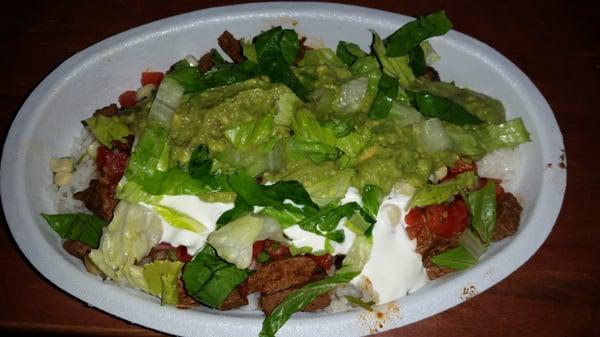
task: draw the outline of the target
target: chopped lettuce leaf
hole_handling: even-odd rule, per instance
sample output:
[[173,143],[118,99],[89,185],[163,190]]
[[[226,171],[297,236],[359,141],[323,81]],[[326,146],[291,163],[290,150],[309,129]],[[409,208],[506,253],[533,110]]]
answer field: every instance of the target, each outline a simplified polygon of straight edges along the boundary
[[192,218],[171,208],[159,205],[152,205],[152,207],[159,215],[173,227],[182,229],[197,233],[201,233],[206,230],[206,226]]
[[336,56],[346,64],[346,65],[350,66],[358,59],[362,57],[366,56],[366,54],[357,44],[349,42],[343,41],[339,41],[336,50]]
[[302,67],[306,66],[325,65],[330,65],[335,66],[342,67],[346,65],[331,49],[327,48],[322,48],[318,49],[307,50],[304,54],[303,59],[298,62],[298,66]]
[[426,91],[414,93],[416,108],[425,116],[435,118],[454,124],[459,125],[481,124],[483,122],[474,115],[468,112],[465,108],[449,99],[439,96],[434,95]]
[[372,219],[376,219],[377,214],[379,210],[380,204],[383,198],[384,194],[383,190],[379,186],[368,184],[363,187],[362,195],[361,195],[363,203],[363,208],[366,212]]
[[99,142],[107,147],[107,148],[112,149],[112,141],[119,141],[123,143],[127,142],[124,138],[128,136],[130,133],[129,129],[126,124],[121,123],[118,116],[109,117],[99,114],[84,121],[90,130]]
[[513,148],[523,143],[530,141],[529,133],[526,129],[520,117],[500,124],[488,124],[459,126],[448,124],[446,126],[446,132],[452,141],[454,150],[465,155],[474,156],[481,156],[489,152],[502,148]]
[[216,251],[218,255],[226,261],[233,264],[238,268],[245,269],[249,267],[252,261],[252,250],[253,244],[262,230],[263,226],[263,222],[261,218],[253,215],[245,215],[230,222],[220,228],[209,235],[208,242]]
[[496,203],[495,184],[494,180],[489,179],[484,187],[478,190],[468,193],[465,199],[469,208],[469,212],[471,216],[472,225],[484,242],[489,243],[492,239],[496,226]]
[[215,308],[219,308],[232,291],[249,276],[248,270],[239,269],[234,265],[227,262],[217,256],[215,250],[210,246],[206,244],[205,248],[196,255],[193,260],[185,265],[182,276],[186,290],[192,297],[206,305]]
[[372,31],[373,35],[373,42],[372,47],[383,69],[384,73],[399,80],[401,87],[406,88],[416,79],[409,64],[409,57],[406,55],[392,57],[386,54],[386,50],[383,42],[379,36],[375,31]]
[[113,219],[103,232],[98,249],[93,249],[88,256],[96,266],[109,278],[117,282],[125,282],[134,287],[148,291],[147,284],[143,276],[143,268],[135,264],[148,255],[151,249],[159,243],[162,235],[162,220],[155,212],[143,206],[122,200],[116,207]]
[[455,270],[461,270],[466,269],[472,266],[477,263],[478,259],[472,255],[462,246],[455,247],[457,248],[452,249],[431,257],[431,261],[438,266],[443,267],[449,268]]
[[372,242],[364,235],[357,235],[355,238],[351,247],[343,261],[342,266],[338,273],[351,272],[356,272],[360,273],[363,269],[369,259],[371,251],[372,246]]
[[183,263],[179,261],[172,261],[165,260],[161,261],[156,261],[143,265],[143,272],[144,278],[148,287],[148,292],[161,298],[162,304],[171,304],[175,305],[179,304],[179,298],[177,290],[177,283]]
[[345,273],[338,273],[328,278],[316,282],[310,283],[299,289],[295,290],[290,294],[274,309],[272,313],[265,318],[263,322],[262,329],[259,334],[259,337],[274,337],[276,333],[294,313],[301,310],[321,295],[331,291],[337,287],[348,282],[359,274],[355,272],[347,272]]
[[76,240],[92,248],[97,248],[99,244],[102,233],[102,230],[108,223],[102,219],[94,215],[82,213],[52,214],[42,214],[40,215],[45,219],[52,229],[58,233],[61,238],[66,239]]
[[225,137],[238,149],[247,149],[247,148],[270,140],[273,135],[273,116],[267,114],[260,118],[253,121],[242,124],[225,131]]
[[411,207],[421,207],[434,204],[439,204],[447,201],[454,195],[458,194],[462,191],[472,188],[476,185],[478,177],[471,171],[468,171],[460,174],[453,179],[441,183],[436,185],[431,184],[425,185],[418,189],[410,203]]
[[412,124],[416,143],[424,152],[431,154],[440,151],[451,149],[453,144],[446,131],[446,129],[440,120],[436,118],[432,118],[424,121]]
[[[177,81],[172,75],[166,75],[161,82],[156,95],[149,112],[148,119],[148,124],[159,126],[168,129],[170,126],[173,115],[179,106],[186,88]],[[193,67],[194,70],[197,74],[197,68]]]
[[444,11],[439,11],[420,17],[402,26],[386,39],[386,55],[392,57],[405,55],[424,41],[429,38],[446,34],[452,28],[452,24],[447,17]]
[[498,100],[483,94],[464,88],[460,88],[451,83],[440,82],[436,81],[431,81],[421,78],[412,83],[410,87],[411,91],[427,91],[434,95],[448,99],[458,104],[465,109],[471,114],[475,116],[482,121],[493,124],[498,124],[505,121],[505,111],[502,103]]

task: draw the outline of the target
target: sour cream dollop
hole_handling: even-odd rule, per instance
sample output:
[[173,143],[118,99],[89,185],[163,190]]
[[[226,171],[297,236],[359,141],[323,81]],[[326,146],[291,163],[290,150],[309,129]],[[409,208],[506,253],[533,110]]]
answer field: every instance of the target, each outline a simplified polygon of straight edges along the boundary
[[415,252],[416,242],[409,239],[405,230],[406,224],[404,220],[409,202],[411,197],[394,192],[384,198],[377,215],[372,236],[373,241],[370,256],[361,273],[350,282],[369,294],[377,304],[387,303],[403,296],[425,285],[428,279],[419,254]]
[[[188,230],[175,227],[170,224],[162,217],[162,236],[160,242],[169,243],[172,247],[186,246],[189,255],[193,255],[203,248],[206,243],[207,236],[216,229],[216,222],[222,214],[234,207],[234,203],[210,202],[204,201],[197,196],[189,195],[165,195],[158,204],[162,206],[167,207],[185,215],[201,223],[205,227],[204,230],[198,233]],[[152,205],[142,204],[147,208],[152,209]]]

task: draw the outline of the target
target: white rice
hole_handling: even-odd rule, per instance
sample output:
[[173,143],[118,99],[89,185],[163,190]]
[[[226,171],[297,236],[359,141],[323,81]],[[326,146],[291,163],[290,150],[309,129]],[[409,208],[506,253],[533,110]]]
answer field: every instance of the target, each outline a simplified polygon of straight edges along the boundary
[[73,193],[81,191],[87,188],[91,179],[95,178],[96,170],[95,160],[88,155],[86,150],[88,146],[92,144],[95,140],[94,136],[87,128],[83,128],[80,137],[75,137],[72,144],[70,155],[74,162],[74,166],[71,179],[66,185],[59,186],[54,183],[47,187],[46,191],[53,202],[55,211],[59,213],[71,213],[78,212],[91,213],[81,201],[73,199]]

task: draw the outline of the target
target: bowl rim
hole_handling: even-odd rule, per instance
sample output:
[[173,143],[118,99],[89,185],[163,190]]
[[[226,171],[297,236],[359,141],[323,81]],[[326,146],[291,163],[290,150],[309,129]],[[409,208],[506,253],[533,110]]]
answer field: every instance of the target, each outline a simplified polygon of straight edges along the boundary
[[[184,311],[169,307],[142,305],[149,300],[135,291],[127,289],[132,295],[123,296],[123,289],[107,283],[100,284],[104,299],[85,287],[91,275],[74,275],[69,282],[62,275],[64,271],[50,269],[46,259],[29,243],[31,237],[41,238],[34,224],[22,220],[33,219],[23,206],[24,196],[14,195],[24,178],[13,179],[25,164],[23,153],[19,146],[29,134],[25,131],[29,120],[52,93],[52,88],[84,68],[87,63],[94,62],[108,53],[139,43],[157,33],[172,30],[183,30],[198,20],[217,20],[222,17],[263,14],[267,19],[276,14],[316,15],[314,13],[334,11],[340,17],[358,15],[402,23],[411,18],[391,12],[351,5],[311,2],[271,2],[245,4],[210,8],[173,16],[136,27],[103,40],[73,55],[57,67],[34,89],[20,108],[9,129],[2,153],[0,188],[3,206],[8,226],[17,244],[32,265],[47,279],[70,294],[106,312],[152,329],[183,335],[195,335],[199,331],[215,336],[245,334],[260,329],[261,316],[220,313],[212,310],[196,311]],[[566,186],[566,169],[554,165],[543,172],[539,196],[531,212],[531,220],[539,225],[526,227],[527,234],[520,233],[505,247],[484,263],[477,264],[466,272],[454,275],[450,281],[455,285],[476,285],[477,294],[499,282],[519,267],[537,251],[551,231],[560,211]],[[529,78],[509,60],[491,47],[462,33],[451,31],[442,38],[458,45],[470,46],[486,56],[496,66],[508,71],[510,78],[526,95],[537,113],[534,117],[539,136],[543,162],[555,162],[564,152],[563,138],[553,113],[545,99]],[[353,335],[367,333],[361,311],[353,311],[331,314],[298,314],[287,323],[278,335],[308,334],[316,324],[322,335]],[[429,296],[442,299],[431,303],[418,303],[412,295],[402,299],[402,318],[389,320],[381,331],[405,325],[436,314],[465,301],[456,292],[460,287],[449,287],[446,281],[428,287]],[[73,260],[60,262],[67,269],[73,268]],[[149,309],[143,313],[131,309],[141,305]],[[47,242],[40,247],[46,248],[51,244]],[[494,277],[484,277],[491,272]]]

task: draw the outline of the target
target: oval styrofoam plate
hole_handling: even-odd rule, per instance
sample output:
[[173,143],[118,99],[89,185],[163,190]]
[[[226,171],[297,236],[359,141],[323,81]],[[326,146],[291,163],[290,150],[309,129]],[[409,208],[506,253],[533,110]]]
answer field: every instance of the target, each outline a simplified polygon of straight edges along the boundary
[[[236,335],[256,335],[260,329],[262,314],[258,312],[220,312],[208,309],[180,310],[170,306],[161,307],[157,300],[143,293],[106,283],[87,273],[80,262],[63,251],[57,236],[39,216],[40,212],[52,212],[52,204],[44,190],[52,182],[48,164],[49,157],[67,155],[73,138],[79,135],[82,119],[87,118],[97,108],[114,102],[121,91],[138,87],[139,74],[148,68],[163,71],[176,61],[189,54],[198,55],[216,45],[216,38],[226,29],[238,37],[251,37],[273,25],[290,26],[306,36],[310,45],[335,48],[339,40],[354,41],[367,50],[371,40],[370,28],[385,36],[411,19],[401,15],[360,7],[321,3],[262,3],[207,9],[154,22],[111,37],[71,57],[50,74],[31,94],[18,113],[9,132],[2,155],[1,178],[2,203],[10,229],[20,248],[35,267],[47,278],[62,289],[95,307],[135,323],[173,334],[217,336]],[[373,313],[357,310],[341,313],[296,314],[277,335],[352,336],[398,327],[435,314],[460,303],[495,284],[522,265],[541,245],[551,230],[561,207],[566,183],[566,171],[555,164],[564,153],[562,137],[550,107],[533,83],[513,63],[488,46],[455,30],[442,37],[431,39],[432,44],[442,58],[436,65],[444,80],[451,80],[503,100],[509,117],[522,116],[533,141],[518,148],[517,155],[518,183],[515,191],[524,206],[521,227],[515,236],[494,245],[479,264],[468,270],[434,282],[410,295],[382,308],[383,320]],[[376,326],[384,322],[382,330]]]

